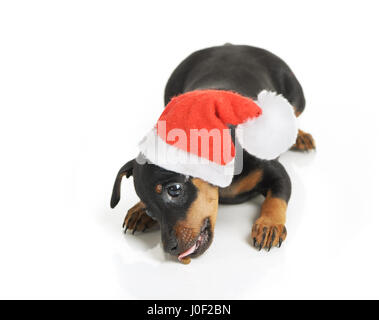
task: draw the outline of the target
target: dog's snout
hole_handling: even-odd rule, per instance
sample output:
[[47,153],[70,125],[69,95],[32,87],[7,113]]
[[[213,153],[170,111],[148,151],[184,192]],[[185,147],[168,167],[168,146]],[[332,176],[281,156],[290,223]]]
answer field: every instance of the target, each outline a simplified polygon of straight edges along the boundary
[[175,236],[171,235],[163,239],[162,238],[163,242],[164,250],[168,253],[174,255],[176,255],[180,253],[179,250],[178,242]]
[[174,255],[178,253],[178,247],[176,243],[175,245],[169,248],[169,252]]

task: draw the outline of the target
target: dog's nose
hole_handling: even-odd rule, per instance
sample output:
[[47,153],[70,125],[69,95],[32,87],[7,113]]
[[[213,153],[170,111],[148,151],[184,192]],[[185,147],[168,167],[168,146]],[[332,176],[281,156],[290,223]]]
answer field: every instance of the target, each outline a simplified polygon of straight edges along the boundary
[[175,255],[179,254],[178,243],[177,239],[173,236],[171,236],[167,238],[163,241],[164,250],[168,253],[174,255]]
[[179,254],[178,253],[178,247],[176,243],[175,245],[169,248],[169,252],[173,255]]

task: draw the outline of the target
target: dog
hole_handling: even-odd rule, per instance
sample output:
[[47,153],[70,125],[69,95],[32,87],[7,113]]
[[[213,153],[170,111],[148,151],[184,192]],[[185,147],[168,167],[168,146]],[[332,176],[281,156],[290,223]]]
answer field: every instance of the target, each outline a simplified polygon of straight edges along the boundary
[[[133,176],[135,189],[140,201],[127,212],[123,225],[124,231],[131,230],[133,234],[137,231],[143,232],[156,226],[160,227],[163,247],[166,252],[177,257],[184,263],[189,263],[191,258],[197,257],[206,251],[212,242],[218,209],[218,204],[240,204],[262,194],[265,198],[261,208],[260,216],[253,225],[251,234],[253,246],[259,250],[263,248],[269,251],[272,247],[280,247],[287,236],[287,231],[285,226],[287,205],[291,195],[291,181],[284,167],[278,162],[278,158],[270,160],[263,160],[243,150],[243,170],[233,177],[230,185],[223,187],[216,186],[197,177],[193,177],[169,170],[151,163],[140,163],[134,159],[126,163],[119,171],[115,180],[111,200],[111,208],[115,207],[120,199],[120,186],[122,178]],[[297,118],[305,109],[305,100],[302,88],[294,74],[284,61],[275,55],[263,49],[244,45],[226,44],[197,51],[189,56],[174,70],[165,87],[164,102],[166,106],[176,96],[198,90],[219,90],[235,92],[245,97],[256,99],[259,93],[264,90],[276,92],[288,100]],[[311,135],[299,129],[291,150],[306,151],[315,149],[315,142]]]

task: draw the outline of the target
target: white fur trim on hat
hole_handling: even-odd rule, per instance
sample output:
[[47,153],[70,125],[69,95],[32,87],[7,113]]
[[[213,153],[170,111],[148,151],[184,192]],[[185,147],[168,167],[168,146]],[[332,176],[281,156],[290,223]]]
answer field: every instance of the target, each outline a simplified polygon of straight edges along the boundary
[[217,186],[225,187],[230,185],[234,174],[234,159],[225,165],[220,165],[207,159],[198,157],[194,154],[185,151],[179,148],[166,143],[157,133],[156,128],[154,128],[147,134],[139,144],[139,148],[141,152],[150,162],[167,170],[186,175],[199,178]]
[[297,127],[297,123],[293,108],[289,102],[281,95],[264,90],[258,94],[257,100],[255,101],[262,110],[262,115],[256,118],[247,121],[237,126],[236,135],[242,147],[251,154],[261,159],[269,160],[274,159],[286,151],[295,143],[298,131]]

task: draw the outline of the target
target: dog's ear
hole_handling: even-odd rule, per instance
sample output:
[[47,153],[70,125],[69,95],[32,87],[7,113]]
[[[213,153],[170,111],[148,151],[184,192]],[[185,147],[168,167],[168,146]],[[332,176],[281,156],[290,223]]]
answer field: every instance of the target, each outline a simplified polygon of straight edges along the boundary
[[121,167],[118,173],[114,183],[111,200],[110,204],[111,208],[114,208],[118,203],[120,199],[120,188],[123,175],[124,177],[125,175],[128,179],[133,173],[134,159],[125,164],[125,165]]

